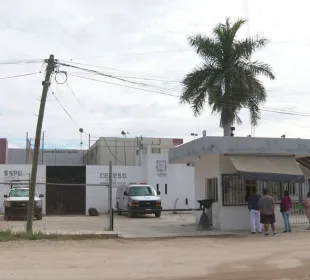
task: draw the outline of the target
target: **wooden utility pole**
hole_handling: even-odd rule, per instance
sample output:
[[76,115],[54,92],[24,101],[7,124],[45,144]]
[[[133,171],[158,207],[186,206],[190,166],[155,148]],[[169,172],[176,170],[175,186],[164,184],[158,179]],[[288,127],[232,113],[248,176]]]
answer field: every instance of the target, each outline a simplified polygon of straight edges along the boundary
[[90,155],[91,141],[91,136],[89,133],[88,137],[89,135],[89,143],[88,147],[87,160],[87,164],[90,165]]
[[45,106],[47,97],[48,90],[50,85],[50,80],[55,66],[54,55],[50,55],[47,66],[45,79],[42,83],[43,87],[38,118],[37,123],[35,139],[34,151],[31,174],[31,179],[29,191],[29,200],[28,205],[27,222],[26,229],[27,233],[32,233],[33,212],[34,210],[34,200],[36,184],[37,171],[39,156],[40,144],[42,127],[44,115]]
[[42,131],[42,152],[41,150],[42,154],[41,156],[42,160],[42,165],[44,165],[44,145],[45,137],[44,139],[45,134],[44,136],[45,131]]
[[28,131],[26,134],[26,161],[25,159],[26,162],[24,163],[28,164],[29,162],[28,163],[29,159],[29,149],[28,151],[29,147],[28,141],[29,143],[28,136]]

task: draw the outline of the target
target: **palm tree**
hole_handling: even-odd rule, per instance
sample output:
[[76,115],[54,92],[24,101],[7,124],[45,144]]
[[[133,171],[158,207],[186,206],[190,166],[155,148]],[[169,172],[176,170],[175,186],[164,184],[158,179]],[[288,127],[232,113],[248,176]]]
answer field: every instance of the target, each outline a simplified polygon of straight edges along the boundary
[[220,125],[224,130],[224,136],[230,136],[230,128],[234,123],[241,124],[242,122],[238,115],[239,111],[243,108],[248,108],[250,113],[250,118],[252,126],[256,126],[260,118],[260,110],[259,105],[266,100],[267,95],[266,90],[262,83],[256,76],[262,75],[272,80],[276,79],[269,65],[257,60],[251,62],[251,57],[254,52],[267,44],[268,40],[259,36],[243,39],[237,39],[236,35],[239,30],[247,21],[240,19],[233,23],[227,18],[225,23],[216,25],[213,31],[214,38],[203,36],[199,34],[189,38],[189,43],[204,60],[203,64],[187,75],[182,82],[183,86],[183,91],[179,102],[190,104],[195,116],[201,115],[206,101],[212,109],[212,113],[221,113]]

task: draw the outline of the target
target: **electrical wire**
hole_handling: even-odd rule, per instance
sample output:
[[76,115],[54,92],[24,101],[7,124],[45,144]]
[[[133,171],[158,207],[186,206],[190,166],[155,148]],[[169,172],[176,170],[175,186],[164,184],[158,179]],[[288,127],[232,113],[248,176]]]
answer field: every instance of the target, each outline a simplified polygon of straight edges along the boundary
[[[158,93],[158,94],[170,96],[180,98],[181,96],[179,95],[171,94],[163,92],[156,91],[133,87],[125,85],[122,85],[105,81],[87,77],[83,77],[76,75],[71,74],[70,76],[78,77],[78,78],[96,81],[100,82],[105,83],[111,84],[124,87],[131,88],[154,93]],[[310,117],[310,114],[305,113],[301,112],[296,112],[283,109],[271,108],[261,106],[260,109],[262,111],[273,113],[289,115],[296,116]],[[230,104],[239,104],[236,102],[229,102]],[[228,102],[224,101],[223,100],[222,104],[227,104]]]
[[42,72],[40,71],[41,72],[36,72],[23,74],[11,76],[4,77],[0,77],[1,81],[3,79],[8,79],[22,77],[34,75],[39,74]]
[[116,85],[117,86],[124,87],[128,88],[135,89],[148,92],[156,93],[165,95],[170,96],[177,97],[181,97],[178,95],[167,93],[151,90],[141,88],[125,85],[115,83],[101,80],[96,79],[87,77],[78,76],[78,75],[71,74],[68,76],[71,76],[83,79],[91,80],[108,84]]
[[136,84],[136,85],[149,86],[148,84],[138,82],[134,82],[126,79],[120,78],[116,76],[108,74],[107,74],[94,70],[81,67],[68,64],[64,63],[58,63],[58,65],[60,65],[73,68],[96,74],[102,76],[118,80],[129,83]]
[[54,93],[53,91],[52,94],[56,100],[57,102],[65,112],[77,128],[81,128],[80,127],[74,120],[69,113],[60,102]]
[[15,60],[9,61],[3,61],[1,62],[0,60],[0,65],[13,65],[24,64],[41,63],[46,61],[43,59],[38,59],[36,60],[17,60],[13,61]]
[[[77,128],[81,128],[80,127],[77,123],[72,117],[69,113],[61,103],[58,99],[54,93],[53,91],[52,94],[53,95],[57,102],[65,112],[67,115],[71,120]],[[107,142],[105,138],[106,137],[99,137],[103,139],[106,144],[107,147],[109,151],[115,160],[120,163],[123,164],[123,162],[118,159],[114,154],[110,148],[110,147]],[[91,135],[89,134],[84,131],[81,133],[83,133],[87,135]]]

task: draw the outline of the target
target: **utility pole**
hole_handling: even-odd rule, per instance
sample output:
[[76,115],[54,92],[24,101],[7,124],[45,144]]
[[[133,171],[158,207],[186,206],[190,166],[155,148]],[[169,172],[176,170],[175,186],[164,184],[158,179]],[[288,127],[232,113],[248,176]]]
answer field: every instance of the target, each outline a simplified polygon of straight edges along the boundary
[[113,229],[113,221],[112,204],[112,190],[113,186],[112,175],[112,161],[109,161],[109,186],[108,199],[109,217],[109,230],[112,231]]
[[44,136],[45,132],[44,130],[42,133],[42,157],[41,155],[42,159],[42,166],[44,163],[44,145],[45,137],[44,139],[45,134]]
[[90,154],[91,140],[91,136],[89,133],[89,144],[87,158],[87,164],[90,165]]
[[54,55],[51,54],[47,62],[48,62],[45,79],[42,83],[43,87],[38,118],[37,123],[34,148],[34,152],[32,165],[31,176],[31,180],[29,192],[29,198],[28,207],[27,220],[26,231],[31,234],[33,230],[32,227],[33,221],[34,199],[36,184],[37,171],[38,165],[41,134],[45,107],[51,76],[54,70]]
[[24,163],[28,164],[29,153],[28,146],[29,148],[28,140],[29,142],[28,137],[28,131],[26,134],[26,157],[25,161],[27,161]]

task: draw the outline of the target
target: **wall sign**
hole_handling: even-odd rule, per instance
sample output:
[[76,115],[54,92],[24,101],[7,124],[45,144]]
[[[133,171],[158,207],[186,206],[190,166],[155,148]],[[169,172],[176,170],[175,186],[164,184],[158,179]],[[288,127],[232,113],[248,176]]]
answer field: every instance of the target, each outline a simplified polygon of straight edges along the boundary
[[19,170],[15,169],[17,170],[4,170],[3,175],[4,181],[5,183],[10,182],[14,180],[18,180],[23,179],[25,178],[19,178],[21,177],[29,177],[29,172],[23,172],[23,170]]
[[[116,188],[121,185],[125,185],[126,183],[127,173],[123,172],[118,172],[120,173],[112,173],[112,187],[115,188]],[[100,173],[100,177],[101,181],[100,184],[108,187],[109,185],[109,173],[107,172],[105,173]]]
[[167,160],[158,160],[157,159],[156,164],[157,175],[161,177],[166,177],[167,175]]

